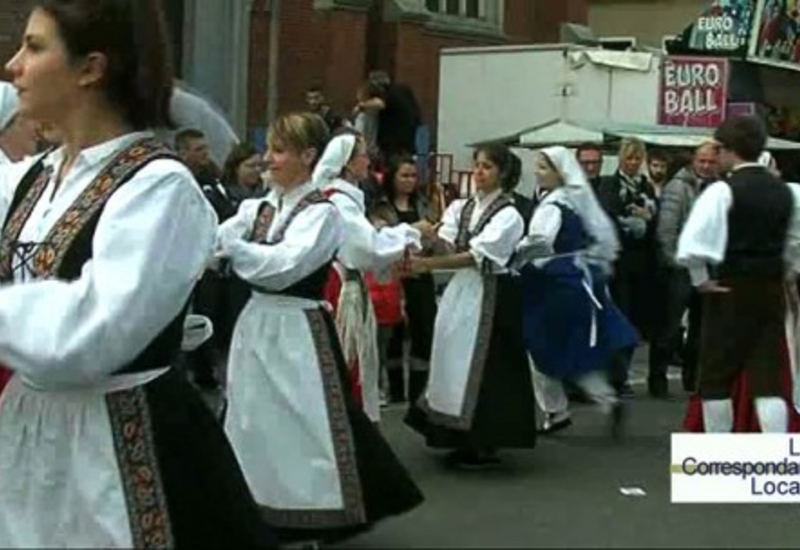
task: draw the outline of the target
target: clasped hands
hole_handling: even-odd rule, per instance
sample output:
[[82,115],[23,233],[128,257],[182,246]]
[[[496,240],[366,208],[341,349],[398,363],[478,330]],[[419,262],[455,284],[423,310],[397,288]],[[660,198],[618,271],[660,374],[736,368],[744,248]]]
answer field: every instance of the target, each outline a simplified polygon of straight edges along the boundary
[[[391,273],[394,278],[407,278],[430,272],[432,268],[429,262],[430,258],[420,256],[413,253],[410,246],[405,250],[404,259],[392,266]],[[423,240],[434,240],[438,238],[437,233],[441,223],[436,224],[424,219],[410,225],[415,229],[420,232]]]

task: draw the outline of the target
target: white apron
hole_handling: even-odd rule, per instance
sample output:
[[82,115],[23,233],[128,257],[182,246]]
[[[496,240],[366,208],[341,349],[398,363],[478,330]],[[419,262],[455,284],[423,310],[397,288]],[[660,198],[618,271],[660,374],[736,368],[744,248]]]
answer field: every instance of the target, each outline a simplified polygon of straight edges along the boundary
[[447,427],[465,429],[471,426],[482,374],[482,367],[485,362],[491,331],[491,321],[494,310],[494,288],[485,289],[486,280],[493,286],[494,279],[485,277],[476,269],[461,269],[453,276],[445,290],[440,303],[435,323],[429,383],[421,405],[427,410],[432,420]]
[[363,519],[363,508],[349,423],[340,393],[350,389],[342,387],[330,345],[324,344],[329,335],[322,323],[321,302],[298,298],[254,292],[241,314],[234,331],[228,373],[228,408],[224,427],[241,465],[247,482],[258,504],[264,508],[267,519],[275,526],[292,526],[297,520],[293,515],[315,516],[317,525],[351,514]]
[[0,527],[0,546],[35,548],[62,546],[68,541],[71,546],[89,548],[131,548],[133,544],[125,490],[119,468],[119,462],[107,396],[112,393],[143,386],[165,373],[167,368],[142,373],[113,376],[90,387],[53,391],[35,389],[24,383],[20,375],[14,375],[0,398]]

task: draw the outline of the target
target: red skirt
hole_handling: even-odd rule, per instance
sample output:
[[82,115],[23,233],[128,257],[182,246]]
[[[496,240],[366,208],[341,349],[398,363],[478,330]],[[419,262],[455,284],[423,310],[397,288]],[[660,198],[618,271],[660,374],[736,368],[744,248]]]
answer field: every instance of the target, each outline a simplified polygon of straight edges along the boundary
[[[733,432],[742,433],[757,433],[761,431],[752,396],[750,390],[747,372],[742,372],[733,385],[731,392],[734,414],[734,421]],[[790,433],[800,433],[800,416],[794,406],[793,399],[793,382],[791,361],[789,355],[789,345],[784,338],[783,354],[782,383],[783,390],[782,395],[787,404]],[[703,417],[702,404],[699,396],[693,395],[689,402],[683,425],[684,429],[689,432],[701,433],[705,430]]]
[[[342,287],[342,279],[340,273],[335,267],[331,267],[327,281],[323,292],[324,298],[332,307],[335,319],[335,313],[337,309]],[[360,369],[358,359],[356,358],[352,361],[347,362],[349,369],[349,379],[351,391],[355,401],[359,406],[363,406],[363,401],[361,379]]]

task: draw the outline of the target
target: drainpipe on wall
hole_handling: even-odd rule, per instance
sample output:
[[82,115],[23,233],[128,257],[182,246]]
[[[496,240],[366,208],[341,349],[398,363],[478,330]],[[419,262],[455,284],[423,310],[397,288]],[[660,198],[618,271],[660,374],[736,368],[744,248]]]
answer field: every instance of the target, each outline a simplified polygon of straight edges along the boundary
[[268,125],[274,120],[277,114],[278,100],[278,80],[279,68],[280,22],[281,0],[269,0],[268,4],[270,11],[269,51],[268,70],[267,124]]

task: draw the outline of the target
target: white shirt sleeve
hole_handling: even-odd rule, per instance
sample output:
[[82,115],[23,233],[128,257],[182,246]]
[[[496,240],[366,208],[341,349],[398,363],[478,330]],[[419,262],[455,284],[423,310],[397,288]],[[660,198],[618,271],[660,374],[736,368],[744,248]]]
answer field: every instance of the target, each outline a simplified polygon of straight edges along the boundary
[[708,280],[707,264],[717,265],[724,260],[728,236],[728,214],[732,204],[733,197],[729,185],[720,181],[709,186],[696,200],[679,238],[676,261],[689,269],[693,285],[698,286]]
[[467,199],[460,199],[452,202],[445,210],[442,216],[441,224],[437,233],[439,238],[450,245],[454,245],[459,232],[459,220],[464,207],[467,203]]
[[786,246],[784,253],[784,258],[788,271],[796,276],[800,274],[800,184],[796,183],[789,183],[788,185],[793,197],[793,209],[788,230]]
[[7,286],[0,290],[0,362],[32,378],[52,382],[85,382],[109,375],[134,359],[185,307],[213,249],[217,219],[189,172],[173,160],[157,160],[144,167],[137,176],[114,193],[104,208],[92,241],[93,257],[84,265],[80,278],[70,282],[51,279]]
[[474,236],[469,242],[470,250],[478,266],[484,266],[487,261],[493,264],[498,268],[504,269],[513,255],[518,244],[524,233],[524,221],[515,207],[505,207],[494,215],[480,233]]
[[217,234],[217,243],[216,248],[219,250],[226,248],[226,243],[233,240],[246,239],[252,230],[261,204],[266,200],[262,198],[260,199],[247,199],[240,204],[236,214],[228,219],[220,225]]
[[555,240],[561,228],[562,222],[562,218],[561,209],[553,203],[545,203],[536,209],[530,223],[528,233],[524,240],[525,243],[536,244],[543,247],[550,253],[552,253]]
[[305,278],[332,260],[344,238],[344,228],[337,210],[330,204],[316,204],[307,207],[298,214],[291,223],[282,241],[271,245],[248,242],[241,238],[237,239],[231,238],[224,243],[224,253],[230,258],[233,269],[241,278],[267,290],[280,291]]
[[333,193],[329,200],[334,203],[343,220],[346,235],[345,240],[339,255],[346,267],[366,271],[380,271],[395,263],[401,261],[407,248],[417,251],[421,251],[421,233],[407,224],[402,224],[377,230],[369,221],[355,201],[344,193]]
[[516,254],[514,258],[513,267],[517,269],[526,264],[532,262],[535,266],[540,267],[549,261],[541,257],[553,254],[554,250],[554,243],[562,224],[562,216],[561,209],[553,203],[543,203],[536,209],[529,225],[528,234],[518,243]]

